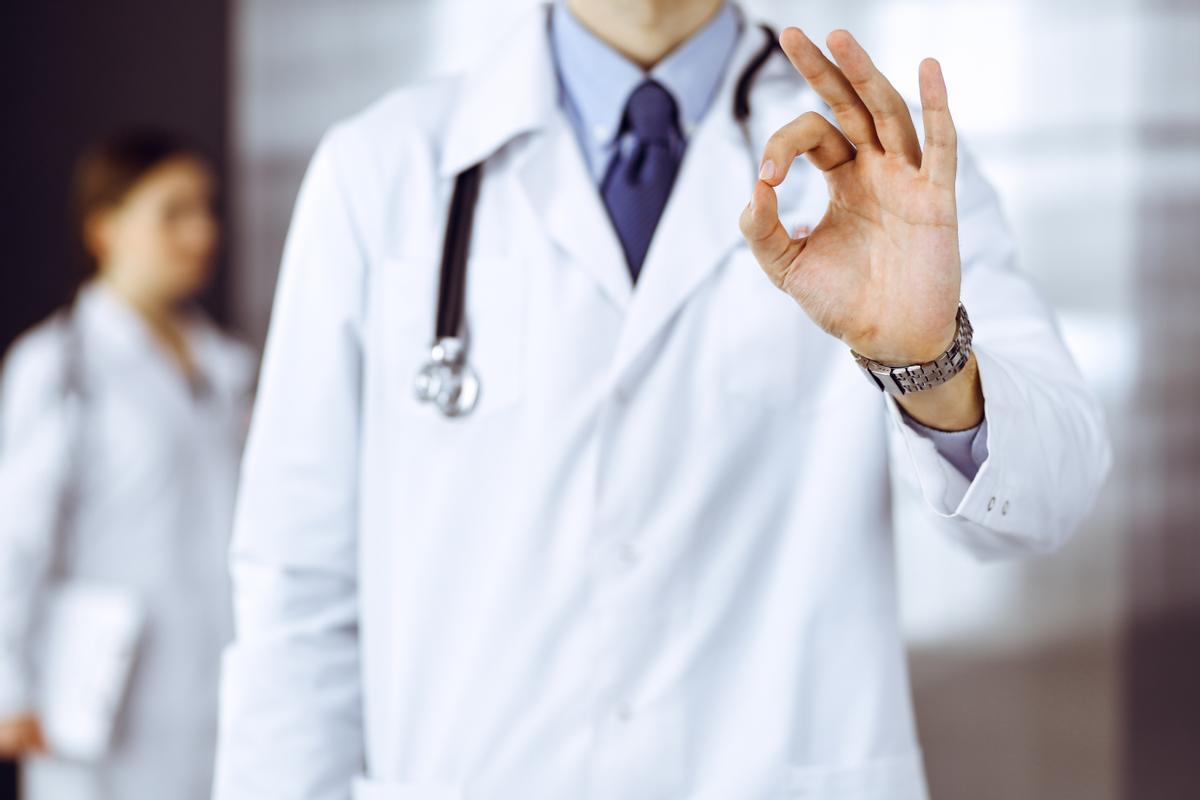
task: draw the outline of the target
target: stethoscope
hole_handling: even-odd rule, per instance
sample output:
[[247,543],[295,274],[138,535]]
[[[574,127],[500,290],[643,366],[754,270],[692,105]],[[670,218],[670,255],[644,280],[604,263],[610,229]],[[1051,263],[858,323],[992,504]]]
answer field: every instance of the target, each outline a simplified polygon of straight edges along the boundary
[[[468,332],[464,324],[464,303],[466,284],[466,264],[484,162],[480,161],[456,175],[450,206],[441,259],[434,340],[428,362],[418,370],[415,381],[416,395],[419,401],[432,404],[445,416],[450,418],[468,415],[477,405],[481,388],[479,376],[468,362]],[[760,70],[774,52],[781,49],[776,33],[769,25],[759,25],[768,39],[743,70],[735,86],[733,115],[741,130],[755,173],[758,168],[749,128],[751,86]]]

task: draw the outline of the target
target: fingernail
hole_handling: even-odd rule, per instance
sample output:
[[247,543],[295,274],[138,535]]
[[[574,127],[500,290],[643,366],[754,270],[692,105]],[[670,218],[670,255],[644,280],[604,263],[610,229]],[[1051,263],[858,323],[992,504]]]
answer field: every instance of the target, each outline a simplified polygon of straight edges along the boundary
[[775,166],[772,160],[768,159],[763,161],[760,170],[759,176],[761,180],[769,180],[774,177],[775,171]]

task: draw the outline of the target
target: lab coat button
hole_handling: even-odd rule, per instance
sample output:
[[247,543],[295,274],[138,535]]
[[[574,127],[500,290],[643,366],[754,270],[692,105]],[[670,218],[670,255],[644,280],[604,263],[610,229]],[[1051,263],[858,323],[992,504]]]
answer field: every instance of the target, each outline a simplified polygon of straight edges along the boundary
[[1006,499],[1002,505],[1001,510],[1001,515],[1006,515],[1009,509],[1009,503]]
[[988,501],[987,506],[987,510],[990,511],[992,510],[995,504],[996,499],[993,495]]

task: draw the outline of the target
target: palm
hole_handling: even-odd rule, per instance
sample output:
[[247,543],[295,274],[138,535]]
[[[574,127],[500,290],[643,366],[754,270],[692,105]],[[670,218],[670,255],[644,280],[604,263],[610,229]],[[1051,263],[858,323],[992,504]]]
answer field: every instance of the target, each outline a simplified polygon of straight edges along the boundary
[[[846,72],[831,64],[799,30],[790,27],[780,39],[791,60],[837,113],[841,131],[815,112],[802,115],[773,136],[763,160],[775,166],[755,188],[753,204],[743,215],[743,230],[761,265],[776,284],[794,298],[818,325],[860,352],[880,360],[905,363],[934,357],[952,338],[960,277],[954,185],[954,135],[937,66],[922,66],[922,98],[925,109],[927,137],[923,155],[904,102],[847,33],[829,37]],[[791,239],[778,220],[773,187],[783,181],[791,161],[802,152],[824,171],[831,200],[823,218],[807,238]]]
[[[795,254],[782,269],[780,287],[794,297],[822,328],[863,350],[917,352],[923,343],[944,337],[945,321],[953,318],[959,292],[959,266],[954,194],[928,185],[904,166],[875,153],[863,153],[827,175],[831,200],[825,215],[808,238],[796,240]],[[917,326],[928,308],[939,308],[943,314],[931,318],[932,329]]]

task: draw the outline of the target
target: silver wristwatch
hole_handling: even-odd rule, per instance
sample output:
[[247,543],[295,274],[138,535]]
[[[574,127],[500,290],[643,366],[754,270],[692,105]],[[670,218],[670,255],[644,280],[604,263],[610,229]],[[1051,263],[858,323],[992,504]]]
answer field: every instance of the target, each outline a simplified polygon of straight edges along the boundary
[[959,303],[956,317],[956,332],[953,341],[943,353],[932,361],[904,366],[889,366],[868,358],[852,350],[851,354],[874,386],[895,396],[900,396],[929,389],[946,382],[959,373],[968,363],[971,354],[972,328],[964,306]]

